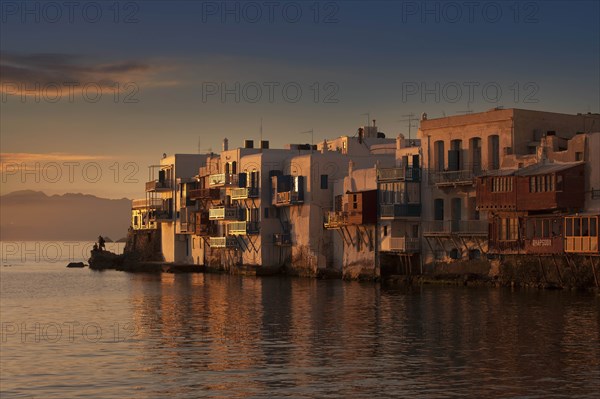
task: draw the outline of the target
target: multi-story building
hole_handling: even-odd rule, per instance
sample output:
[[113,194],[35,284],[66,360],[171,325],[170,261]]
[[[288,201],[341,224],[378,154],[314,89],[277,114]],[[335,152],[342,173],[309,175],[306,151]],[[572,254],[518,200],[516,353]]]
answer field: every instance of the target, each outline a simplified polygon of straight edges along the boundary
[[162,254],[166,262],[179,263],[193,263],[192,252],[192,240],[191,236],[194,230],[196,202],[189,197],[189,191],[192,187],[193,178],[200,167],[206,163],[207,155],[195,154],[177,154],[170,156],[164,156],[158,165],[149,166],[150,179],[146,184],[146,197],[143,202],[144,210],[148,216],[150,226],[156,225],[161,231],[161,244]]
[[424,259],[426,263],[442,259],[455,259],[476,258],[487,251],[488,225],[485,215],[480,215],[476,202],[475,178],[487,172],[497,170],[513,162],[516,156],[535,156],[542,139],[549,132],[560,132],[562,138],[568,139],[580,132],[591,132],[600,125],[600,114],[572,115],[516,109],[503,109],[497,108],[486,112],[432,119],[423,114],[418,135],[423,145],[423,163],[428,172],[423,175],[423,186],[422,233],[426,244],[423,248]]

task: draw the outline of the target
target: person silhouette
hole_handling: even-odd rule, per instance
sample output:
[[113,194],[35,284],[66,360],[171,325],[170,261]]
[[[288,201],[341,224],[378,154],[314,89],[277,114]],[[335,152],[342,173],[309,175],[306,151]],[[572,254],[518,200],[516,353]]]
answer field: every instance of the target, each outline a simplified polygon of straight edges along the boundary
[[103,237],[101,236],[99,236],[98,239],[98,246],[99,250],[104,250],[106,249],[105,245],[105,241]]

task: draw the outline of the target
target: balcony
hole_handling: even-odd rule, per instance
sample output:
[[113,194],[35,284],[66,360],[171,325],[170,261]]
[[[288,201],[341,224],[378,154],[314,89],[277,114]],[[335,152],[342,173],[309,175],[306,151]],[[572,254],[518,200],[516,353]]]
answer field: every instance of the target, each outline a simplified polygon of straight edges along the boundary
[[163,202],[161,198],[144,198],[140,199],[136,199],[132,200],[132,209],[154,209],[158,210],[162,208],[163,206]]
[[241,200],[251,198],[257,198],[259,195],[259,191],[257,187],[246,187],[244,188],[232,188],[230,193],[232,201],[233,200]]
[[204,200],[220,200],[220,190],[217,188],[203,188],[201,189],[193,189],[188,192],[188,198],[195,200],[201,199]]
[[452,171],[434,171],[429,173],[429,181],[439,187],[452,187],[460,185],[475,185],[475,178],[484,172],[478,168],[467,169]]
[[337,229],[348,224],[348,213],[343,211],[329,211],[326,216],[326,219],[324,225],[325,229]]
[[293,205],[302,204],[303,200],[299,192],[291,191],[287,191],[285,192],[276,192],[273,198],[272,205],[277,206],[289,206]]
[[389,181],[413,181],[418,182],[421,178],[421,168],[406,167],[408,168],[386,168],[377,170],[377,177],[378,181],[382,182]]
[[146,183],[146,192],[164,192],[171,191],[172,187],[170,181],[166,181],[155,180],[147,182]]
[[209,246],[212,248],[238,248],[238,243],[236,238],[234,237],[209,237]]
[[274,233],[273,236],[273,244],[276,246],[291,246],[291,237],[290,233]]
[[238,180],[238,176],[233,174],[219,173],[221,174],[213,174],[209,176],[209,187],[216,187],[227,186],[231,185],[236,184]]
[[437,236],[460,235],[475,235],[488,236],[488,221],[476,220],[445,220],[443,221],[426,221],[422,223],[423,234],[427,236]]
[[416,253],[420,252],[420,243],[419,238],[405,237],[391,237],[388,239],[383,239],[381,246],[382,251],[391,252],[412,253]]
[[380,204],[380,217],[383,219],[392,219],[410,217],[420,217],[421,213],[421,204]]
[[158,211],[151,212],[150,215],[150,220],[153,221],[157,222],[166,221],[171,221],[172,219],[172,213],[166,210],[156,210]]
[[194,233],[198,236],[206,236],[215,235],[217,232],[217,227],[215,223],[210,221],[208,217],[208,212],[196,212],[195,229]]
[[227,224],[227,235],[253,235],[259,233],[259,223],[254,221],[242,221],[240,222],[234,222]]
[[235,207],[219,207],[215,208],[209,209],[209,220],[238,220],[240,215],[239,208]]

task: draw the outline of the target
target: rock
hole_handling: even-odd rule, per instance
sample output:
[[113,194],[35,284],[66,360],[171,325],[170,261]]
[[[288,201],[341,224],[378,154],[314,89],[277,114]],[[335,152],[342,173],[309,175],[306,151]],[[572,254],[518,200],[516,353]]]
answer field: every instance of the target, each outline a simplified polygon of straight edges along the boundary
[[86,266],[83,262],[70,262],[67,266],[67,268],[82,268]]

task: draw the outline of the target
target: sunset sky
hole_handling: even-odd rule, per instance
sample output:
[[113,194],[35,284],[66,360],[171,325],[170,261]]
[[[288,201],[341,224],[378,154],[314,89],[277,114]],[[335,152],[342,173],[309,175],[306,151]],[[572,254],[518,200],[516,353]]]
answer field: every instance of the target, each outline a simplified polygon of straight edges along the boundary
[[[600,3],[596,1],[499,2],[475,2],[472,10],[460,2],[376,2],[280,2],[264,3],[179,1],[109,2],[81,2],[71,11],[60,1],[54,9],[36,1],[20,2],[2,1],[0,39],[2,193],[31,188],[49,193],[82,192],[109,198],[139,197],[148,178],[147,165],[157,163],[163,153],[196,153],[200,149],[220,151],[222,137],[228,137],[232,146],[240,145],[245,137],[257,140],[262,116],[265,136],[275,148],[291,142],[308,142],[311,138],[301,132],[314,128],[315,140],[353,133],[370,116],[390,138],[407,131],[404,114],[427,112],[430,118],[469,110],[480,111],[499,106],[572,113],[600,111]],[[470,86],[474,100],[468,104]]]

